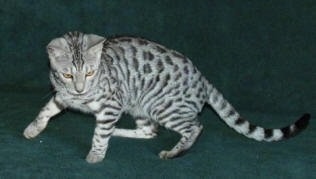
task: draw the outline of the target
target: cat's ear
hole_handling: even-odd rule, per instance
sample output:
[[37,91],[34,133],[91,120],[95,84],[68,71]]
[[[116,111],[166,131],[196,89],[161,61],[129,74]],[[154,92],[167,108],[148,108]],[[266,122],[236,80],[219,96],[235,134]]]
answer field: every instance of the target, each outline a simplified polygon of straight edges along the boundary
[[54,39],[48,44],[46,48],[47,48],[47,52],[49,56],[49,57],[54,59],[63,55],[69,52],[67,45],[67,43],[65,39],[63,38],[57,38],[55,39]]
[[103,44],[103,43],[106,39],[103,37],[96,35],[92,34],[88,34],[84,36],[85,43],[85,47],[86,51],[87,52],[92,55],[97,56],[95,57],[100,58],[102,52]]
[[47,46],[47,52],[49,56],[51,67],[55,69],[59,69],[60,67],[64,67],[68,65],[69,63],[69,59],[68,55],[69,51],[70,51],[68,47],[67,42],[64,38],[55,38],[57,39],[53,39]]

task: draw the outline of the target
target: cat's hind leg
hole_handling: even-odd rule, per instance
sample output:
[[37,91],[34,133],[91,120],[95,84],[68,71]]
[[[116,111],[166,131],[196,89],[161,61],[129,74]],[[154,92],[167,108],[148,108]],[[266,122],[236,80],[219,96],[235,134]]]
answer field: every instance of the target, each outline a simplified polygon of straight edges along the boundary
[[116,128],[113,133],[112,135],[115,136],[131,138],[142,139],[148,139],[152,138],[156,136],[158,126],[149,119],[147,118],[137,118],[136,121],[136,129],[124,129]]
[[176,132],[180,134],[181,135],[181,139],[179,141],[172,149],[168,151],[164,150],[159,153],[159,157],[162,159],[168,159],[176,157],[190,148],[194,143],[197,139],[201,132],[203,128],[203,126],[197,121],[196,117],[192,118],[184,118],[174,117],[176,118],[171,118],[167,120],[168,121],[164,124],[163,124],[166,128]]

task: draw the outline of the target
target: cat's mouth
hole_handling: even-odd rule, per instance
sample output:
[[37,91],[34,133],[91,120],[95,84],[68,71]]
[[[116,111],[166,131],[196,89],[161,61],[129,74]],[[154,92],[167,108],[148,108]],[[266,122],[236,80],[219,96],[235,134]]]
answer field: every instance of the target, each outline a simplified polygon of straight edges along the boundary
[[68,91],[68,93],[74,96],[78,97],[85,96],[87,93],[87,91],[79,93],[77,92]]

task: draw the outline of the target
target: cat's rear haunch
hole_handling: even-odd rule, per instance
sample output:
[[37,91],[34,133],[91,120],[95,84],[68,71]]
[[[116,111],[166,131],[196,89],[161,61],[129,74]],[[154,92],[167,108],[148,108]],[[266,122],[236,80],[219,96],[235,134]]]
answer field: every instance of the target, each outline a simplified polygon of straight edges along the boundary
[[[129,37],[123,37],[107,39],[103,37],[91,34],[85,34],[78,32],[70,32],[59,38],[54,39],[48,44],[47,49],[50,61],[50,79],[56,93],[42,109],[37,117],[24,131],[24,136],[29,139],[35,137],[45,129],[50,118],[57,114],[66,108],[70,108],[93,114],[96,119],[96,125],[92,142],[92,147],[86,159],[90,163],[101,162],[105,156],[110,136],[116,136],[147,139],[155,136],[159,125],[176,132],[182,136],[178,143],[170,150],[164,150],[159,153],[160,158],[165,159],[172,158],[187,150],[193,145],[203,128],[196,117],[206,102],[211,105],[225,123],[239,133],[259,141],[277,141],[294,136],[306,127],[310,118],[310,114],[305,114],[295,123],[286,127],[278,129],[268,129],[250,124],[247,120],[243,119],[227,100],[223,96],[198,70],[189,59],[180,53],[153,42],[144,39]],[[124,111],[135,117],[137,129],[121,129],[114,127]]]

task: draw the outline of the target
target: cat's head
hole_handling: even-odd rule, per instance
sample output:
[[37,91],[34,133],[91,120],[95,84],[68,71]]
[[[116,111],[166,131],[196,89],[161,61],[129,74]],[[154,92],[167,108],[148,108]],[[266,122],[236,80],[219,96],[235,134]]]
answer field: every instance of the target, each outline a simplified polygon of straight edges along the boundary
[[54,81],[57,81],[57,83],[53,83],[56,88],[62,89],[67,92],[74,95],[79,95],[84,94],[90,90],[97,82],[101,55],[102,51],[103,43],[106,40],[103,37],[91,34],[85,34],[78,32],[69,32],[62,37],[54,39],[47,45],[47,51],[49,56],[51,68],[53,75]]

